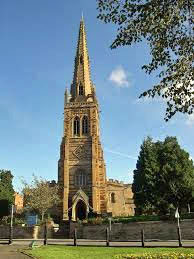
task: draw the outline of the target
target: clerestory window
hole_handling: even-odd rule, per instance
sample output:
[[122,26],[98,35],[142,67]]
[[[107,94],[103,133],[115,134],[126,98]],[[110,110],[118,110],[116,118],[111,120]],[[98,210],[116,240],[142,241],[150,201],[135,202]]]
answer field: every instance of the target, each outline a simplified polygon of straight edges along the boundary
[[82,120],[82,135],[87,135],[88,133],[88,120],[87,116],[84,116]]
[[76,117],[74,120],[74,130],[73,128],[74,135],[75,135],[79,136],[80,134],[80,121],[79,117]]

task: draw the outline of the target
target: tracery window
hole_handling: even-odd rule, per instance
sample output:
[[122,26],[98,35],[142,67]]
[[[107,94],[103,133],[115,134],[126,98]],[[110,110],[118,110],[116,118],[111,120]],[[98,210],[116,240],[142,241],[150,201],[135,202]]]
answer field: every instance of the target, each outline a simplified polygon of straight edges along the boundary
[[82,134],[84,135],[88,134],[88,120],[87,116],[84,116],[82,120]]
[[80,134],[80,121],[79,117],[76,117],[74,120],[74,127],[73,132],[74,130],[74,135],[75,135],[79,136]]
[[82,95],[84,95],[84,91],[83,86],[80,82],[79,87],[79,93],[80,97]]
[[115,203],[115,193],[111,193],[111,203]]
[[87,176],[85,172],[83,171],[78,171],[75,176],[75,185],[82,186],[88,185],[87,184]]

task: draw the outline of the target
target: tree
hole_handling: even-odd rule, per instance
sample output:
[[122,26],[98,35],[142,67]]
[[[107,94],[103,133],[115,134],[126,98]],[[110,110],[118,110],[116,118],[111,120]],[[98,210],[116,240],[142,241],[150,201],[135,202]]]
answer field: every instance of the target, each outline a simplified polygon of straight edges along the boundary
[[12,182],[13,176],[11,172],[12,171],[6,170],[1,169],[0,172],[0,200],[7,200],[9,204],[12,204],[14,200],[14,191]]
[[148,211],[153,209],[153,201],[155,200],[155,196],[153,192],[152,191],[154,187],[155,178],[156,174],[155,172],[159,171],[158,166],[157,159],[155,155],[156,153],[154,152],[155,146],[150,137],[148,137],[148,138],[144,140],[142,146],[141,144],[140,153],[137,162],[136,166],[136,170],[134,170],[134,181],[132,186],[132,190],[134,194],[134,197],[135,203],[139,213],[141,213],[145,211],[148,212]]
[[106,23],[112,23],[116,25],[118,34],[111,46],[112,50],[120,46],[130,45],[146,40],[150,49],[151,63],[142,66],[146,73],[150,74],[156,70],[158,70],[159,83],[155,85],[150,89],[142,93],[140,97],[148,96],[153,98],[157,95],[162,96],[167,102],[166,114],[165,119],[167,121],[177,112],[192,114],[194,110],[194,90],[193,67],[194,53],[193,48],[194,42],[193,31],[192,8],[192,0],[147,0],[143,1],[139,0],[97,0],[99,13],[98,18]]
[[8,216],[9,214],[9,208],[12,203],[13,205],[14,199],[14,191],[12,183],[13,176],[9,170],[5,170],[1,169],[0,172],[0,218],[2,218],[4,216]]
[[153,142],[151,138],[147,138],[142,144],[136,167],[134,171],[134,179],[132,187],[134,194],[134,198],[136,206],[142,212],[147,212],[150,208],[162,214],[166,214],[170,208],[175,208],[177,207],[182,208],[187,206],[187,205],[192,199],[194,187],[194,166],[192,161],[189,157],[189,154],[185,150],[181,149],[176,138],[174,137],[167,137],[162,143],[161,141]]
[[24,196],[25,208],[31,210],[35,210],[39,212],[41,216],[42,222],[43,220],[46,212],[54,206],[58,204],[60,200],[59,198],[58,191],[58,185],[56,184],[52,184],[49,182],[41,178],[39,178],[34,175],[33,174],[33,179],[31,183],[29,184],[25,181],[23,180],[22,182],[24,186],[23,191]]
[[[162,198],[169,204],[171,204],[175,207],[181,208],[186,207],[189,202],[191,201],[193,193],[194,187],[194,169],[193,162],[190,158],[188,153],[185,150],[181,149],[176,138],[174,137],[166,137],[166,138],[158,151],[159,155],[160,169],[160,173],[158,179],[157,190],[162,194]],[[164,208],[165,211],[165,205]]]

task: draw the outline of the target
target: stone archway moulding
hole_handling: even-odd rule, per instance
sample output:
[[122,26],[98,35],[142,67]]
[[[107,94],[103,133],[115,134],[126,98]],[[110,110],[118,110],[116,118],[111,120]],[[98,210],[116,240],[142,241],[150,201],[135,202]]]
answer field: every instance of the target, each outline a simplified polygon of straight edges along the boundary
[[86,206],[86,217],[87,217],[89,210],[89,199],[88,197],[82,189],[80,187],[80,189],[72,198],[72,220],[75,221],[76,221],[76,209],[77,203],[81,200]]

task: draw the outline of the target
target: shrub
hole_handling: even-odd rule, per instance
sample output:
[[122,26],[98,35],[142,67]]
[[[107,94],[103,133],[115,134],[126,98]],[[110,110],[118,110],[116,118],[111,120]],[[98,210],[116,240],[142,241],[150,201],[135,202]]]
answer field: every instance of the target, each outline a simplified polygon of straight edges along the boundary
[[90,218],[88,219],[88,223],[92,225],[101,225],[103,223],[103,219],[101,217],[97,217],[95,218]]
[[[176,220],[173,213],[171,216],[170,214],[166,215],[141,215],[137,216],[121,217],[116,217],[112,218],[112,223],[123,223],[134,222],[151,221],[176,221]],[[181,220],[188,219],[194,219],[194,213],[185,213],[180,215],[181,219]],[[109,223],[108,218],[104,218],[106,219],[103,219],[103,223]]]
[[1,218],[0,221],[0,225],[6,225],[10,224],[10,217],[9,216],[5,216]]
[[194,213],[192,212],[190,213],[181,214],[181,219],[194,219]]
[[[112,222],[115,223],[126,223],[131,222],[146,221],[159,221],[160,219],[160,217],[156,215],[143,215],[139,216],[135,216],[123,217],[118,217],[112,218]],[[103,223],[108,223],[108,219],[107,218],[103,220]]]
[[13,223],[15,225],[19,225],[26,224],[26,222],[25,218],[16,218],[15,216]]

